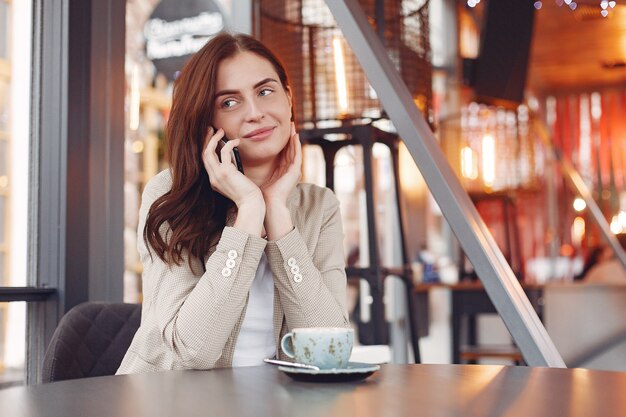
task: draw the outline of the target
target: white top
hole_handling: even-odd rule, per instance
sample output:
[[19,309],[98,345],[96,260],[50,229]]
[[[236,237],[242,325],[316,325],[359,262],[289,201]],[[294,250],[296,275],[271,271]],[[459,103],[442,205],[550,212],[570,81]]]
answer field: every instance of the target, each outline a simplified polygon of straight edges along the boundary
[[273,357],[276,352],[276,344],[274,338],[273,315],[274,287],[273,276],[265,253],[263,253],[252,284],[250,289],[246,313],[237,339],[232,362],[232,367],[263,365],[263,359]]

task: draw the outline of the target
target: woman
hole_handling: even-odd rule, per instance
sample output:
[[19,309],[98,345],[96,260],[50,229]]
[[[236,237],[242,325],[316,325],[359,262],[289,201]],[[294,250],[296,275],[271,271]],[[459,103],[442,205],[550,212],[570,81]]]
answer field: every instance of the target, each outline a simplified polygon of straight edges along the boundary
[[[170,168],[151,179],[145,187],[140,214],[138,247],[143,266],[143,300],[141,325],[118,370],[118,374],[173,369],[203,369],[261,364],[264,357],[282,356],[278,349],[280,337],[290,329],[300,327],[347,327],[346,281],[342,243],[343,235],[338,202],[330,190],[307,184],[299,184],[302,157],[300,141],[292,122],[292,96],[284,67],[264,45],[247,35],[218,34],[190,59],[175,82],[172,107],[167,129]],[[231,152],[236,146],[239,151],[245,174],[240,173],[231,158]],[[231,139],[218,151],[218,143],[224,137]]]

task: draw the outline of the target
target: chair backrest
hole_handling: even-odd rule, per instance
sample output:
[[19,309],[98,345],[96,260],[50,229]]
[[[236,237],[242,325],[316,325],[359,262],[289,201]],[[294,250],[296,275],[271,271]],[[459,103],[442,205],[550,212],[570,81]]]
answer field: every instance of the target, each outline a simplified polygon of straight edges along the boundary
[[87,302],[74,307],[64,315],[54,333],[45,354],[42,372],[42,383],[71,379],[109,375],[115,374],[140,324],[141,312],[141,305],[137,304],[93,302]]

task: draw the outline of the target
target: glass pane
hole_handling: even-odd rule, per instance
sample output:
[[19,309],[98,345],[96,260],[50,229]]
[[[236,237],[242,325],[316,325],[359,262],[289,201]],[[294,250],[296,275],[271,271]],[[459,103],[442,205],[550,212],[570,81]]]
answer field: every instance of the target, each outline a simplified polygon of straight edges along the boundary
[[0,0],[0,161],[0,253],[2,257],[2,264],[0,286],[27,286],[26,270],[27,260],[29,167],[30,141],[30,111],[31,37],[31,28],[32,4],[28,1],[15,2]]
[[0,252],[0,283],[3,283],[4,286],[7,280],[8,282],[8,277],[5,270],[6,265],[5,258],[5,254],[2,252]]
[[11,303],[0,303],[0,389],[18,385],[23,385],[25,382],[25,350],[26,310],[26,302],[13,302]]
[[[7,171],[8,165],[7,166],[8,163],[7,158],[0,158],[0,177],[6,177],[8,173]],[[8,155],[8,142],[4,140],[0,140],[0,155]],[[4,187],[0,181],[0,189],[5,188],[7,184],[6,183]]]
[[0,0],[0,28],[2,28],[2,32],[0,34],[0,59],[6,59],[8,55],[8,44],[7,40],[10,29],[9,12],[9,6],[4,0]]
[[[7,218],[6,205],[6,197],[0,194],[0,252],[6,251],[6,224],[5,222]],[[3,281],[0,281],[0,286],[8,284]]]
[[10,90],[10,86],[8,82],[8,61],[4,61],[4,67],[3,64],[2,58],[0,58],[0,141],[5,139],[8,133],[9,125],[9,106]]
[[[28,179],[30,134],[29,129],[30,121],[31,19],[31,2],[25,1],[13,2],[5,0],[0,0],[0,286],[26,286],[28,193]],[[0,389],[25,383],[26,321],[26,303],[22,302],[0,303]],[[20,94],[15,95],[11,92],[19,90]]]

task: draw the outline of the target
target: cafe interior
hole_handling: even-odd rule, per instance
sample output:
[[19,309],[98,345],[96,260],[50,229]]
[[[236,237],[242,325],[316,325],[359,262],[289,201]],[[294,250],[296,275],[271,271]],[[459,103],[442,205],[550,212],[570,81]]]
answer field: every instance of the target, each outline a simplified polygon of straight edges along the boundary
[[450,364],[577,368],[626,373],[626,254],[619,238],[626,232],[626,4],[620,0],[364,0],[345,2],[359,5],[368,25],[324,0],[115,0],[67,2],[0,0],[0,390],[37,385],[47,378],[44,363],[62,317],[75,306],[90,302],[142,304],[142,267],[137,250],[139,213],[143,186],[167,166],[165,129],[170,111],[173,82],[185,61],[220,30],[253,34],[279,56],[287,69],[295,99],[295,120],[303,145],[302,181],[331,188],[340,202],[346,262],[348,310],[355,337],[351,360],[374,364]]

